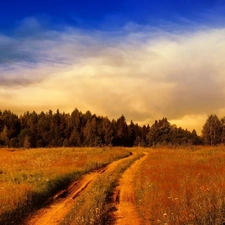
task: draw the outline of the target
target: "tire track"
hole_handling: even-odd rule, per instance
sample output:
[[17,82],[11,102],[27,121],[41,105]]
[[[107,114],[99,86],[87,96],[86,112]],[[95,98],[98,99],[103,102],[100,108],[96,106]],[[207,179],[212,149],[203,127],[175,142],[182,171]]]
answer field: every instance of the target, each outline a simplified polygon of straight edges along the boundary
[[29,218],[28,219],[24,224],[29,225],[47,225],[45,224],[52,225],[57,225],[66,215],[72,207],[76,198],[84,191],[86,190],[91,182],[96,179],[96,177],[101,173],[99,172],[93,172],[91,173],[86,175],[81,179],[71,184],[69,188],[66,190],[62,190],[56,194],[53,198],[53,203],[50,205],[37,211],[34,215]]
[[139,225],[140,221],[138,217],[137,212],[135,205],[135,193],[133,185],[134,181],[134,177],[135,173],[146,158],[148,153],[144,153],[146,154],[141,158],[133,163],[124,173],[121,178],[117,187],[114,193],[114,197],[113,198],[116,205],[117,211],[113,214],[114,220],[114,224],[117,225]]
[[[105,171],[109,171],[114,169],[119,163],[124,160],[128,158],[127,157],[113,162],[107,166],[98,170],[85,175],[79,180],[72,183],[67,189],[59,191],[53,198],[53,203],[37,211],[29,217],[23,222],[23,224],[28,225],[58,225],[67,214],[73,206],[78,196],[88,189],[92,182],[97,179],[97,177],[104,173]],[[129,157],[133,156],[131,154]]]

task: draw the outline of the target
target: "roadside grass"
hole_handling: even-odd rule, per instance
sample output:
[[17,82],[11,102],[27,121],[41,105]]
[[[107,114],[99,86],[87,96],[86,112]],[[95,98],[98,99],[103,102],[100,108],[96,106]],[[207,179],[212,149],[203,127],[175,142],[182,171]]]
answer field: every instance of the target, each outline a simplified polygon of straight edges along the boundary
[[111,224],[112,220],[111,216],[112,212],[115,208],[115,203],[113,203],[111,199],[115,188],[118,184],[118,182],[123,172],[135,161],[140,158],[144,154],[139,150],[135,150],[138,152],[131,157],[125,159],[117,165],[114,169],[106,171],[98,177],[82,195],[78,196],[74,206],[60,224],[61,225],[102,225]]
[[135,180],[136,202],[139,215],[142,221],[141,224],[153,224],[175,225],[173,224],[185,225],[189,224],[196,225],[218,225],[225,224],[225,147],[221,146],[219,147],[204,147],[184,149],[153,149],[149,151],[149,155],[135,175]]
[[0,224],[15,224],[25,216],[29,214],[33,210],[46,204],[49,198],[55,194],[61,189],[66,187],[73,181],[80,178],[83,174],[102,167],[118,159],[126,157],[130,155],[130,151],[123,148],[52,148],[50,149],[31,149],[27,150],[9,149],[0,149],[0,220]]

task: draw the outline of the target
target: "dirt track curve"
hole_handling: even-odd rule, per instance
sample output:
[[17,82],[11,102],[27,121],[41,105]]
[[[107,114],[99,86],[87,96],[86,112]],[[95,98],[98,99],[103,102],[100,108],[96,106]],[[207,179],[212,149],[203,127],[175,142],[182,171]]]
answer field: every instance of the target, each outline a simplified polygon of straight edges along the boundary
[[134,179],[134,175],[135,173],[146,158],[147,157],[147,153],[144,154],[146,155],[136,161],[125,171],[120,180],[119,185],[116,189],[114,198],[116,202],[117,206],[116,205],[117,210],[114,214],[115,223],[113,224],[120,225],[139,225],[140,223],[135,206],[134,187],[133,188]]
[[[98,170],[85,175],[79,180],[72,183],[68,188],[57,193],[53,198],[53,203],[39,210],[25,220],[22,224],[29,225],[58,225],[70,210],[76,201],[76,197],[89,188],[89,185],[99,176],[106,171],[110,171],[116,168],[116,166],[127,158],[124,158],[113,162],[104,168]],[[138,225],[139,222],[134,204],[134,200],[133,179],[134,173],[145,159],[146,155],[135,162],[131,167],[127,169],[123,175],[117,188],[115,193],[116,197],[117,206],[118,210],[115,215],[116,223],[114,224],[123,225],[131,225],[133,224]],[[136,154],[129,156],[132,157]]]
[[72,207],[77,196],[83,192],[89,185],[93,180],[95,180],[98,175],[104,172],[106,168],[104,168],[86,175],[81,179],[72,183],[67,190],[62,190],[56,194],[53,198],[53,203],[50,205],[37,211],[37,212],[25,221],[24,224],[29,225],[56,225],[60,223],[60,222],[66,215]]
[[[39,210],[24,221],[23,224],[28,225],[56,225],[60,223],[60,222],[66,215],[70,210],[74,204],[78,195],[82,194],[96,178],[106,171],[110,171],[114,169],[120,163],[124,160],[126,160],[126,158],[124,158],[113,162],[107,166],[94,172],[92,172],[83,176],[80,180],[74,182],[70,185],[68,189],[64,190],[62,190],[56,194],[53,198],[53,203]],[[132,155],[129,157],[133,157]]]

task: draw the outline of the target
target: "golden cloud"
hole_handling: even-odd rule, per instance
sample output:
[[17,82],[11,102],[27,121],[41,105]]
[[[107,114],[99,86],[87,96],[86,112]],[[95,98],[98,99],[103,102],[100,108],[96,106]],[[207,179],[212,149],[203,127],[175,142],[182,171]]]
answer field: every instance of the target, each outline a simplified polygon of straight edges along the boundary
[[31,56],[33,46],[35,46],[33,54],[34,63],[27,60],[4,64],[0,68],[0,77],[1,107],[14,110],[18,112],[29,110],[45,111],[49,109],[54,110],[58,108],[62,111],[71,111],[76,107],[83,111],[89,110],[99,115],[105,115],[111,118],[116,118],[124,114],[128,121],[133,120],[141,124],[151,123],[166,116],[171,122],[183,127],[191,129],[196,128],[199,132],[209,113],[218,113],[225,110],[225,78],[224,74],[225,68],[225,29],[207,29],[199,31],[170,33],[155,30],[130,31],[126,35],[116,34],[110,35],[96,31],[91,34],[70,29],[60,32],[46,32],[46,39],[25,39],[21,45]]

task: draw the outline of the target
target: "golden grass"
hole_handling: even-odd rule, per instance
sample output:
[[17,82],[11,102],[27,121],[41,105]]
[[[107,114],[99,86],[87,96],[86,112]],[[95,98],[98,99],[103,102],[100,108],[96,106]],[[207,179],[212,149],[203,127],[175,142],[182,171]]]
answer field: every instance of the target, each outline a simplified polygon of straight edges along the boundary
[[142,151],[136,149],[136,154],[133,156],[125,159],[116,166],[113,170],[107,171],[100,176],[93,182],[88,190],[77,198],[74,206],[68,214],[60,224],[61,225],[92,225],[111,224],[112,220],[111,215],[110,215],[115,208],[116,204],[110,200],[110,196],[114,190],[116,186],[118,181],[122,174],[132,163],[138,159],[143,155]]
[[147,159],[136,174],[136,180],[135,184],[137,208],[143,224],[172,224],[185,225],[189,224],[198,225],[205,224],[220,225],[225,223],[225,147],[206,148],[201,148],[171,150],[167,149],[151,149]]
[[18,150],[0,149],[0,155],[1,159],[0,164],[0,224],[7,224],[18,218],[27,214],[32,208],[41,206],[48,198],[56,193],[60,189],[69,184],[72,180],[79,179],[83,174],[95,169],[99,168],[117,159],[129,156],[130,152],[122,148],[57,148],[55,149],[40,149]]

